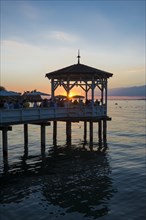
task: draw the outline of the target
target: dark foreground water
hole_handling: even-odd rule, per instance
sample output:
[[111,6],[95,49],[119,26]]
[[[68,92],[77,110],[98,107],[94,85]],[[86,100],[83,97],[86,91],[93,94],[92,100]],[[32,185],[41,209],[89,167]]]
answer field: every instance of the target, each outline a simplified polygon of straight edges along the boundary
[[[65,137],[65,123],[58,123],[58,131],[57,146],[53,146],[52,135],[52,126],[47,127],[47,138],[46,155],[40,145],[40,131],[39,126],[29,125],[29,149],[28,154],[24,152],[23,139],[23,126],[13,126],[13,131],[9,131],[9,156],[8,161],[3,161],[1,148],[0,151],[0,220],[13,220],[17,219],[22,220],[40,219],[57,220],[78,220],[82,219],[89,220],[93,219],[110,220],[144,220],[146,216],[146,156],[145,145],[146,141],[145,136],[145,100],[126,100],[114,101],[109,101],[109,115],[112,116],[112,121],[108,123],[108,134],[107,147],[99,148],[96,131],[97,125],[94,126],[94,145],[91,151],[88,143],[85,144],[83,140],[83,123],[73,123],[72,130],[72,146],[67,148]],[[2,144],[0,139],[0,149]]]

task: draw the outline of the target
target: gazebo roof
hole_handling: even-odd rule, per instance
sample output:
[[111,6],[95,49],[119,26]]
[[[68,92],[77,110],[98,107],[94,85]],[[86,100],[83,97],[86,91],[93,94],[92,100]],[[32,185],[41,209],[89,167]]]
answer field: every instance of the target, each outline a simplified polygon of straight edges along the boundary
[[47,77],[50,79],[54,78],[55,79],[60,79],[67,80],[69,78],[71,80],[77,80],[81,79],[83,80],[85,79],[92,80],[92,76],[94,76],[94,79],[99,79],[112,77],[113,74],[108,72],[91,67],[83,64],[78,63],[78,64],[71,65],[52,72],[46,74],[46,78]]

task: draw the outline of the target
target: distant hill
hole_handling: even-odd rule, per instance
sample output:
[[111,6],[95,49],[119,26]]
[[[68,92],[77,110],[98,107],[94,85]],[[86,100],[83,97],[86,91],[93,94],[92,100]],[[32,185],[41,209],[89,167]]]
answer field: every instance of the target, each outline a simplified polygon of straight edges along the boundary
[[127,87],[123,88],[117,88],[109,89],[108,94],[110,96],[146,96],[146,85],[144,85],[142,86]]

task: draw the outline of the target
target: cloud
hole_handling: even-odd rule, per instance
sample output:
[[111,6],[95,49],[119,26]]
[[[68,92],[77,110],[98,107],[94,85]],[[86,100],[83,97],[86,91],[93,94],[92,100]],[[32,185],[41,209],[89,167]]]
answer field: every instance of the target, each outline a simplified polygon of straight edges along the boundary
[[39,14],[37,9],[28,2],[26,2],[22,1],[20,7],[20,9],[23,15],[28,18],[31,19],[36,19],[37,18]]
[[128,68],[127,73],[144,73],[145,72],[145,68],[144,67],[140,68],[142,67],[138,68],[140,67],[133,69],[129,69]]
[[1,44],[1,70],[3,75],[12,75],[10,74],[17,75],[22,74],[27,75],[31,73],[33,75],[38,74],[41,69],[42,69],[47,57],[45,51],[41,48],[28,44],[20,42],[9,40],[3,40]]
[[50,84],[49,83],[45,76],[46,73],[63,67],[70,64],[76,60],[76,51],[67,47],[62,46],[53,48],[48,45],[46,47],[36,46],[26,43],[18,41],[12,40],[2,40],[1,43],[1,83],[7,88],[11,88],[12,90],[16,90],[11,86],[19,87],[19,91],[23,91],[30,88],[35,89],[35,88],[39,89],[43,88],[48,88]]
[[78,37],[74,35],[70,34],[66,32],[60,31],[51,31],[50,33],[49,31],[48,37],[52,39],[64,42],[73,43],[77,41],[78,39]]
[[[47,47],[41,46],[37,46],[30,44],[18,41],[12,40],[3,40],[1,43],[1,69],[3,74],[9,74],[13,72],[16,75],[20,73],[27,74],[32,73],[30,74],[35,76],[35,75],[41,72],[45,74],[45,71],[53,71],[54,68],[61,68],[63,64],[64,65],[68,65],[65,63],[72,63],[74,60],[74,56],[76,60],[76,51],[73,49],[66,47],[62,46],[58,47],[53,47],[53,48],[49,45],[45,46]],[[56,58],[57,56],[57,60],[56,62]]]
[[44,85],[48,85],[48,81],[45,78],[45,66],[48,60],[47,51],[46,51],[42,48],[28,44],[12,40],[5,40],[1,42],[1,83],[7,87],[8,88],[10,88],[15,85],[15,86],[19,87],[19,90],[24,90],[28,87],[35,88],[39,88],[39,86]]
[[[32,87],[35,83],[42,84],[46,85],[48,82],[45,77],[45,73],[70,65],[77,62],[77,48],[78,47],[66,44],[60,45],[55,47],[51,45],[52,41],[47,45],[35,45],[13,40],[3,40],[1,43],[1,73],[3,81],[2,81],[4,86],[6,83],[12,85],[12,81],[18,82],[18,84],[22,83],[26,85],[31,84]],[[85,47],[80,47],[81,59],[81,63],[101,69],[114,73],[114,75],[110,81],[110,84],[115,86],[125,86],[141,84],[144,82],[145,70],[143,63],[141,63],[141,58],[137,59],[137,53],[134,53],[133,48],[131,52],[129,49],[121,50],[119,54],[116,50],[108,50],[100,48],[96,51],[85,45]],[[33,86],[37,88],[39,87]]]

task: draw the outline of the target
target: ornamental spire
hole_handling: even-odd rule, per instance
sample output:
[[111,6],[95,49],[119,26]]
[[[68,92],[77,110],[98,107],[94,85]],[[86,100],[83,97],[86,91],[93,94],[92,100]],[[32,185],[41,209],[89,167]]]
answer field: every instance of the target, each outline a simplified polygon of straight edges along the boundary
[[80,50],[78,48],[78,57],[77,55],[78,60],[78,64],[80,64],[80,57],[81,59],[80,54]]

